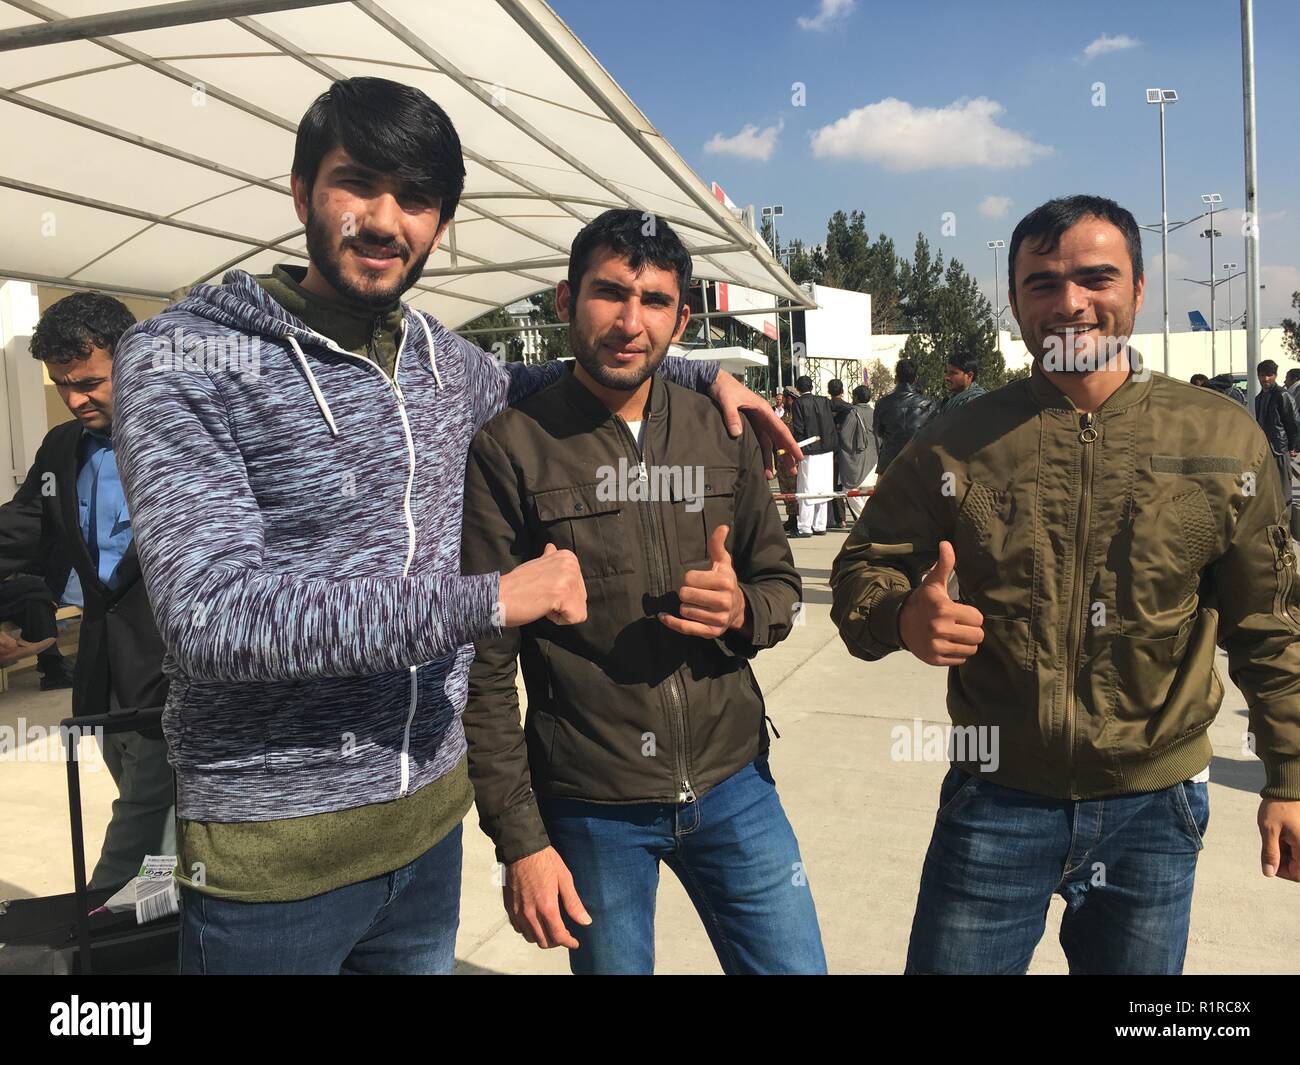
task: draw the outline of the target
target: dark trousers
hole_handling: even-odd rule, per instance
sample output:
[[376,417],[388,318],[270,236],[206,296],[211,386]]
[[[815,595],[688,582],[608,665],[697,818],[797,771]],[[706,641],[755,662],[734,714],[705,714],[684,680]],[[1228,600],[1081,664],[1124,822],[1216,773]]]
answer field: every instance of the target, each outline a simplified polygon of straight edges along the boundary
[[[842,526],[845,522],[845,500],[839,497],[830,500],[831,525]],[[836,492],[842,491],[844,487],[841,482],[838,457],[838,452],[835,452],[833,460],[833,487]]]

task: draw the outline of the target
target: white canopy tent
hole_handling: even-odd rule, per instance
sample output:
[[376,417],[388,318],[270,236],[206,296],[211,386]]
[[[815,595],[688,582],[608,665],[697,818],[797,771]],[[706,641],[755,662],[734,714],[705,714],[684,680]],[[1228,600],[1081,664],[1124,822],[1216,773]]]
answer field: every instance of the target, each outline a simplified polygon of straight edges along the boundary
[[451,230],[408,299],[452,327],[552,285],[563,276],[570,240],[585,222],[610,206],[630,206],[670,221],[693,254],[697,276],[761,290],[795,308],[812,306],[758,238],[718,201],[552,10],[539,0],[216,0],[153,5],[94,0],[57,0],[57,8],[30,0],[0,0],[0,213],[6,232],[0,247],[0,277],[159,298],[235,267],[259,274],[278,261],[305,260],[305,241],[290,200],[288,177],[297,120],[330,80],[361,75],[382,76],[420,87],[445,108],[458,129],[466,155],[467,187]]

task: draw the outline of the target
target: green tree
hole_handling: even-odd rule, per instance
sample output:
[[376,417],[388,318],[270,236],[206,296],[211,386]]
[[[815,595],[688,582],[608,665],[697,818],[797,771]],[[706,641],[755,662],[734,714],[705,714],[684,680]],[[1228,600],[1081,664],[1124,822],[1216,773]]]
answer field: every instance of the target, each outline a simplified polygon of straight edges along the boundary
[[901,315],[912,332],[900,355],[915,362],[918,372],[918,389],[936,397],[943,396],[943,373],[949,358],[958,353],[974,354],[978,363],[978,379],[984,387],[992,389],[1004,383],[1006,371],[992,326],[992,311],[978,284],[957,259],[950,260],[945,267],[942,253],[933,253],[923,233],[918,235],[911,262],[902,262],[900,272]]
[[[541,330],[541,361],[550,361],[571,356],[567,324],[558,328]],[[539,324],[557,323],[559,321],[554,288],[548,288],[532,297],[532,301],[538,309],[533,320]]]
[[[1283,331],[1283,344],[1286,350],[1295,358],[1300,359],[1300,321],[1289,318],[1284,318],[1281,323]],[[1291,306],[1300,313],[1300,290],[1292,294]]]
[[523,357],[523,341],[519,333],[513,330],[517,324],[514,318],[502,307],[497,307],[469,322],[464,326],[465,330],[485,329],[490,330],[501,329],[501,332],[477,333],[467,337],[484,351],[504,361],[511,362],[521,361]]

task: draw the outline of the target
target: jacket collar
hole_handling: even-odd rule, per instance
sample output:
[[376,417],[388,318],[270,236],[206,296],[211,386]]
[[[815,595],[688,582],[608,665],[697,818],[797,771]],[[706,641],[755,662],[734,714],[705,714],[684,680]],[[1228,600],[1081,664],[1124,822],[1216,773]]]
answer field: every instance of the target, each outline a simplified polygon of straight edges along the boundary
[[[1145,399],[1151,390],[1153,374],[1148,370],[1140,375],[1131,372],[1119,389],[1102,404],[1099,410],[1111,413],[1123,410]],[[1042,370],[1039,362],[1035,360],[1032,365],[1029,381],[1029,389],[1032,396],[1039,405],[1045,408],[1072,411],[1076,410],[1073,403],[1047,376]],[[1137,365],[1145,365],[1141,354],[1132,349],[1132,354]]]
[[[574,370],[575,363],[570,361],[557,386],[566,400],[583,418],[583,426],[593,428],[612,418],[612,414],[602,401],[577,379]],[[665,416],[668,406],[668,388],[657,372],[652,377],[648,419]]]

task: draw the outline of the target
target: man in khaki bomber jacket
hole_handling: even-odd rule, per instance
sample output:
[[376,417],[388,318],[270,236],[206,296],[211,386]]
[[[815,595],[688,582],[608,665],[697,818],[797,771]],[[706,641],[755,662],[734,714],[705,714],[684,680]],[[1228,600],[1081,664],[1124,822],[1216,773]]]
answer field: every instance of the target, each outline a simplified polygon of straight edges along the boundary
[[979,398],[921,432],[882,478],[832,569],[833,617],[850,651],[870,662],[903,647],[927,663],[949,667],[950,759],[923,873],[908,953],[908,972],[1025,972],[1041,934],[1052,893],[1067,900],[1060,937],[1073,973],[1180,972],[1186,947],[1195,866],[1208,820],[1209,729],[1224,694],[1214,663],[1216,642],[1228,652],[1230,674],[1250,703],[1249,742],[1267,771],[1259,817],[1264,875],[1300,881],[1300,582],[1268,443],[1245,410],[1218,395],[1142,369],[1140,356],[1125,345],[1143,298],[1140,234],[1131,214],[1108,199],[1076,196],[1048,202],[1021,220],[1009,245],[1009,300],[1034,360],[1032,376]]

